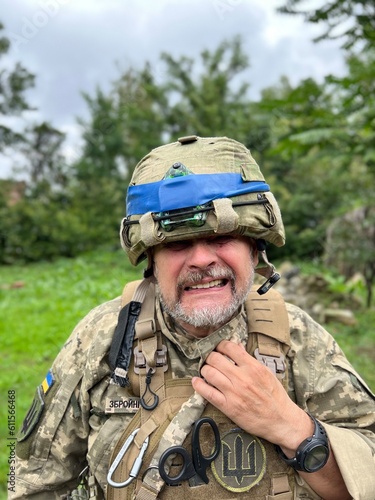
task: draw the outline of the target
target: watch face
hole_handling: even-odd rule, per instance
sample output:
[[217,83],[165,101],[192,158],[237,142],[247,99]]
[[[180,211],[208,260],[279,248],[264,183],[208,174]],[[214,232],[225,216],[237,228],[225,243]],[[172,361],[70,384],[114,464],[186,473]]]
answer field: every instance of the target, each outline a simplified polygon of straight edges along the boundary
[[304,462],[304,469],[309,472],[314,472],[318,470],[324,466],[328,459],[329,453],[329,449],[324,445],[318,445],[307,452]]

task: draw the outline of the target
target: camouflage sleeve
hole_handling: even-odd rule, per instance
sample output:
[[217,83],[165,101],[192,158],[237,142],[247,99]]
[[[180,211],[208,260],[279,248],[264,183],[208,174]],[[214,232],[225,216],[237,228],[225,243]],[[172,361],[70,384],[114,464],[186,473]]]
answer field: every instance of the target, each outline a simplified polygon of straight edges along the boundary
[[90,399],[90,389],[108,373],[108,366],[104,358],[111,340],[119,311],[119,300],[115,299],[93,310],[79,323],[67,341],[54,362],[45,380],[37,389],[35,397],[20,429],[16,449],[15,491],[10,492],[10,499],[36,498],[40,500],[59,499],[77,486],[79,475],[85,467],[89,433]]
[[292,346],[289,356],[291,367],[292,391],[297,404],[304,409],[308,410],[317,418],[324,423],[332,449],[346,484],[353,498],[357,500],[374,500],[375,482],[375,397],[367,386],[348,361],[339,346],[330,334],[299,308],[288,304],[288,310],[290,321]]

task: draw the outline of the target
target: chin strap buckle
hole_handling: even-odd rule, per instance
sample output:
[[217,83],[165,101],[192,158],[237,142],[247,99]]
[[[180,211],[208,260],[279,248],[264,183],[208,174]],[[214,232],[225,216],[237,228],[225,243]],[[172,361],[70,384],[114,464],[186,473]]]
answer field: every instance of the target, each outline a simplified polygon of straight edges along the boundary
[[264,240],[260,239],[261,240],[257,240],[257,246],[258,252],[260,256],[266,265],[267,266],[256,269],[255,270],[256,273],[261,275],[268,280],[257,289],[257,293],[261,295],[265,294],[276,282],[280,280],[281,276],[280,274],[276,272],[274,265],[269,262],[266,252],[266,244]]
[[281,276],[279,273],[275,272],[273,272],[273,273],[268,280],[264,283],[257,289],[257,293],[261,295],[265,294],[276,282],[280,280]]

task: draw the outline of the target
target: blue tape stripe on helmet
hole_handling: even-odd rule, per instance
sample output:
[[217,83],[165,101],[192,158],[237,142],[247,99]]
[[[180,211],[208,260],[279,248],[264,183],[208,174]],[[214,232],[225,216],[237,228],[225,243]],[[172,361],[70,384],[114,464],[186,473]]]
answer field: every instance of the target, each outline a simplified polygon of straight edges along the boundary
[[202,205],[216,199],[230,197],[253,192],[263,192],[270,191],[269,185],[261,181],[244,181],[239,173],[219,173],[217,174],[201,174],[189,175],[172,178],[164,179],[158,182],[129,186],[127,196],[127,216],[143,214],[149,212],[161,212],[197,206]]

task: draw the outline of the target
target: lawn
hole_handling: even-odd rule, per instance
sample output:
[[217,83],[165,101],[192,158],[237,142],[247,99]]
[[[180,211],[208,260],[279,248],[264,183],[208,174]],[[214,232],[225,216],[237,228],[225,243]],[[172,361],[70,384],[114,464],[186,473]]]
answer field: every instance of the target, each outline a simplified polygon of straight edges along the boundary
[[[6,499],[6,483],[9,457],[13,440],[13,422],[7,418],[12,418],[12,406],[15,400],[15,427],[19,427],[29,406],[36,387],[43,379],[54,358],[72,329],[81,318],[95,306],[120,294],[126,281],[140,278],[142,270],[131,268],[123,252],[102,250],[74,259],[62,259],[52,263],[42,263],[24,266],[0,267],[0,346],[1,366],[0,385],[2,400],[10,400],[10,408],[6,405],[0,405],[0,434],[2,438],[2,452],[0,458],[0,500]],[[375,386],[374,362],[375,358],[375,331],[368,326],[375,324],[375,310],[357,313],[358,325],[354,327],[345,327],[335,324],[328,325],[328,329],[338,340],[350,360],[374,390]]]
[[[127,262],[125,254],[121,251],[100,251],[74,259],[62,259],[53,263],[46,263],[24,266],[0,267],[0,349],[1,363],[0,388],[2,401],[10,401],[10,407],[16,400],[16,429],[21,424],[37,386],[41,383],[53,360],[64,342],[78,321],[95,306],[105,301],[120,295],[125,281],[141,278],[141,269],[134,269]],[[8,416],[12,417],[12,409],[3,404],[0,408],[0,434],[2,438],[2,449],[0,457],[0,500],[7,498],[5,493],[9,459],[13,438],[13,423],[10,419],[8,429]]]

